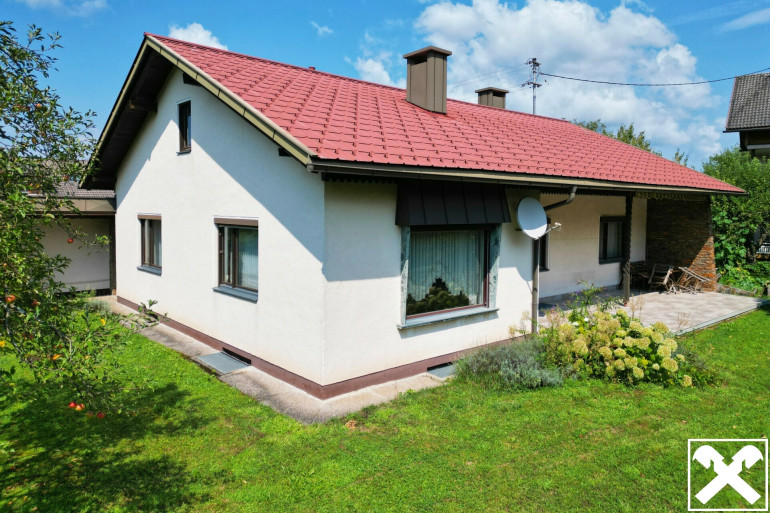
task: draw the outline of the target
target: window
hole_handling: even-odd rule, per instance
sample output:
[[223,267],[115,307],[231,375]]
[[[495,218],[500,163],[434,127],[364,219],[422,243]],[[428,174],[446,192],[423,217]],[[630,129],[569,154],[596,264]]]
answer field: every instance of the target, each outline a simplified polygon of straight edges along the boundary
[[162,265],[162,232],[160,216],[140,216],[141,230],[141,266],[157,269],[161,269]]
[[484,228],[442,229],[413,227],[410,236],[409,262],[407,284],[406,317],[414,317],[444,311],[486,305],[488,296],[488,261],[489,231]]
[[179,128],[179,136],[180,144],[179,153],[191,151],[191,102],[189,101],[178,104],[179,122],[178,124]]
[[219,225],[219,284],[227,286],[256,292],[258,288],[258,228],[254,226],[243,226]]
[[599,262],[604,263],[619,262],[623,260],[623,249],[622,251],[624,218],[622,217],[602,217],[600,220],[600,241]]

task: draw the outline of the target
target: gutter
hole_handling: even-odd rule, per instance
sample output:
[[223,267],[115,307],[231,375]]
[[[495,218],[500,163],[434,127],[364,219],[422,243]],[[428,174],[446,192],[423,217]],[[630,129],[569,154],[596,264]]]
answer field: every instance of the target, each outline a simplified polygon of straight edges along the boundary
[[534,188],[551,187],[562,188],[566,186],[622,192],[644,192],[676,194],[696,194],[745,195],[746,191],[730,191],[670,186],[657,186],[653,184],[646,184],[623,182],[610,182],[600,180],[538,175],[521,173],[480,171],[456,168],[427,168],[418,166],[390,165],[337,161],[315,160],[312,164],[313,172],[341,174],[369,177],[394,178],[412,178],[430,180],[466,181],[515,185]]

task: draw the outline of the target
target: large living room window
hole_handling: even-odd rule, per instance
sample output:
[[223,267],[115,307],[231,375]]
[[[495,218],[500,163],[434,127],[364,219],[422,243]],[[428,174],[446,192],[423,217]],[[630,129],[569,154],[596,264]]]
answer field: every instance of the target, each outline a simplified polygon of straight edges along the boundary
[[490,234],[487,228],[462,227],[458,229],[452,228],[413,227],[410,234],[409,267],[407,283],[406,317],[413,317],[447,311],[487,305],[488,244]]
[[162,267],[162,232],[161,217],[157,215],[140,215],[139,219],[141,227],[141,264],[140,269],[145,270],[159,274]]
[[258,223],[254,220],[241,220],[227,221],[217,220],[219,239],[219,291],[235,290],[244,292],[238,296],[256,300],[256,294],[258,290]]
[[622,248],[624,217],[602,217],[600,220],[600,240],[599,263],[606,263],[619,262],[623,260]]

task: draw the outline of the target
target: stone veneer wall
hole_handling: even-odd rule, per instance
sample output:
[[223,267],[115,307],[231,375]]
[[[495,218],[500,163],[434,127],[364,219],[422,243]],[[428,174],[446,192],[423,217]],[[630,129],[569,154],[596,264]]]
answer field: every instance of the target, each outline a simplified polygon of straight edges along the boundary
[[710,284],[704,286],[704,290],[716,290],[716,272],[711,221],[710,198],[691,200],[649,199],[647,203],[647,261],[651,263],[659,263],[690,267],[695,272],[711,280]]

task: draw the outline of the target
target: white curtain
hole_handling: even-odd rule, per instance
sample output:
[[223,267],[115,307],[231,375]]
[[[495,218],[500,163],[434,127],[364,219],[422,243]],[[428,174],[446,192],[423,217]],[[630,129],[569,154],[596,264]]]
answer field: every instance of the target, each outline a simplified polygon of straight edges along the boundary
[[258,289],[258,229],[238,228],[238,270],[237,283],[241,286],[253,289]]
[[417,301],[423,299],[436,279],[440,278],[447,284],[450,294],[456,295],[462,292],[468,296],[471,305],[483,303],[484,244],[485,236],[482,230],[465,230],[461,231],[411,231],[408,279],[407,291]]
[[622,226],[621,222],[614,221],[614,222],[607,222],[607,237],[606,258],[608,259],[621,257],[622,230]]

